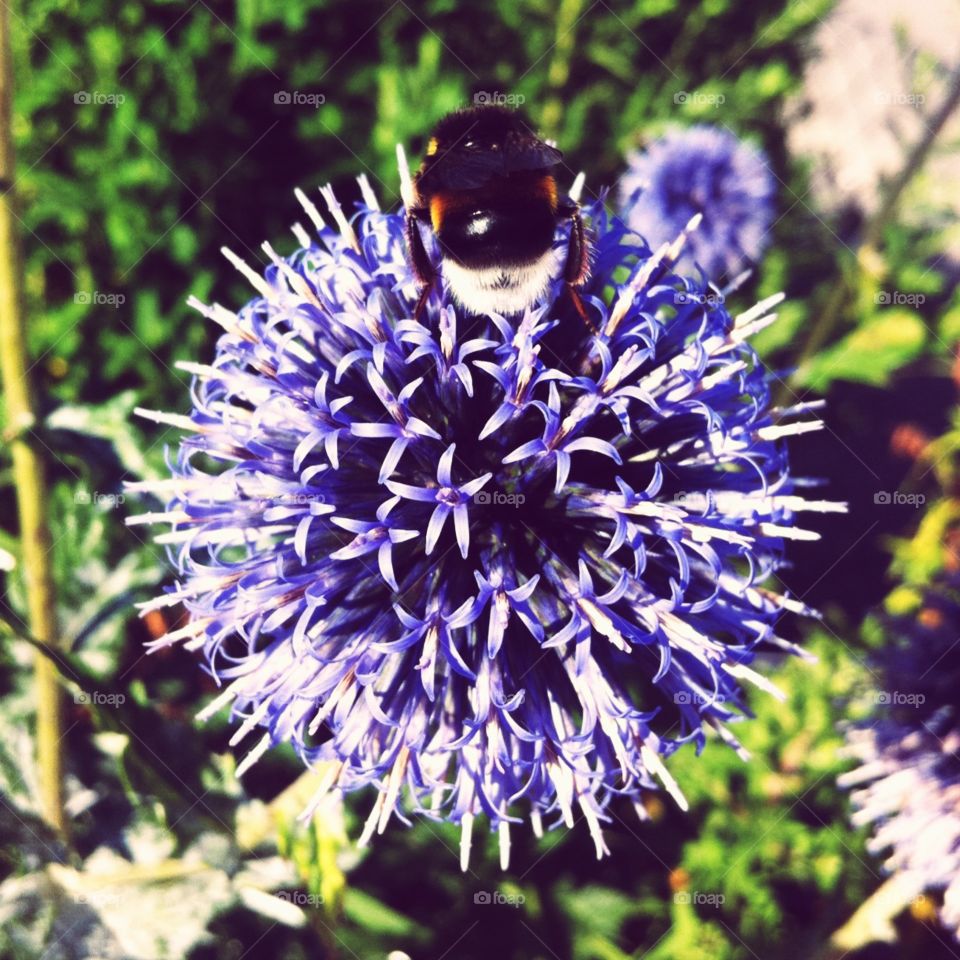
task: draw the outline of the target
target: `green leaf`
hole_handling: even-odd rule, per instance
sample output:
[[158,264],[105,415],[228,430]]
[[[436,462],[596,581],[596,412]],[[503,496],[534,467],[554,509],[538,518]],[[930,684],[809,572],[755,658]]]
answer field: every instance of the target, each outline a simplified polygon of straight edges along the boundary
[[913,310],[893,308],[876,314],[833,346],[825,350],[797,371],[795,382],[822,392],[835,380],[841,379],[881,386],[886,385],[892,375],[918,356],[926,344],[927,330],[922,318]]
[[127,472],[131,479],[144,477],[148,471],[147,463],[142,451],[144,446],[142,435],[133,424],[133,410],[137,403],[136,392],[125,391],[102,403],[94,405],[66,404],[57,408],[47,417],[46,426],[50,429],[64,431],[107,440],[113,447],[119,462]]
[[945,351],[954,346],[960,341],[960,304],[947,310],[941,315],[938,327],[938,333]]
[[558,890],[558,898],[564,906],[579,931],[595,935],[601,938],[616,939],[619,935],[622,926],[627,919],[639,913],[639,906],[635,898],[615,889],[594,885],[578,889],[566,888]]
[[407,916],[395,910],[373,897],[356,888],[347,888],[344,898],[344,912],[347,918],[368,931],[390,937],[409,937],[424,940],[428,935],[426,931]]
[[807,304],[795,301],[786,301],[777,308],[777,320],[751,338],[751,344],[762,357],[767,357],[776,351],[787,347],[797,340],[798,336],[809,316]]

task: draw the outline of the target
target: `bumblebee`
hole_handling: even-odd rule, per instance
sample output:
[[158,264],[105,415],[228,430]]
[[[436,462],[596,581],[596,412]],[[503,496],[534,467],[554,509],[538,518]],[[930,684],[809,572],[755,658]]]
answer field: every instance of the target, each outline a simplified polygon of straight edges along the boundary
[[430,137],[423,161],[413,181],[414,199],[406,215],[406,238],[413,270],[422,288],[415,314],[418,318],[438,277],[438,269],[428,257],[421,233],[421,225],[431,228],[438,241],[442,271],[454,299],[470,313],[516,314],[537,301],[557,275],[553,244],[557,225],[569,220],[570,229],[562,275],[579,315],[590,324],[577,289],[588,278],[589,251],[578,203],[559,195],[554,170],[561,161],[562,153],[533,134],[521,114],[501,106],[486,105],[453,112],[438,123]]

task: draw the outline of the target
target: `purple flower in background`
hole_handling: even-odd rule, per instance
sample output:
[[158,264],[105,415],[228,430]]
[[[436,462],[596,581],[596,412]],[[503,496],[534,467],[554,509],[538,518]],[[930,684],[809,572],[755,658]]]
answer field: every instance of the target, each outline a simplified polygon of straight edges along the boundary
[[[510,826],[528,814],[537,833],[544,817],[570,825],[582,814],[602,855],[601,823],[618,815],[610,800],[624,796],[644,819],[643,792],[662,784],[684,804],[663,760],[685,741],[703,746],[707,728],[738,749],[725,723],[745,713],[742,681],[775,689],[749,665],[759,651],[797,651],[776,632],[784,611],[808,612],[771,584],[788,539],[815,536],[795,525],[796,513],[836,506],[803,499],[789,473],[783,436],[817,428],[807,405],[771,410],[769,380],[746,338],[773,320],[774,297],[735,318],[702,282],[672,273],[683,240],[656,258],[598,204],[584,210],[593,234],[594,265],[583,295],[600,335],[593,334],[572,309],[559,280],[536,307],[512,317],[458,313],[445,286],[434,291],[420,320],[411,318],[419,290],[406,258],[402,215],[381,212],[365,180],[364,204],[349,224],[329,188],[322,191],[337,230],[300,194],[317,236],[295,226],[299,249],[283,258],[264,245],[271,262],[262,276],[228,253],[259,294],[239,311],[193,304],[223,329],[212,363],[183,365],[195,377],[191,415],[146,414],[188,431],[171,460],[173,478],[134,486],[166,497],[166,512],[139,518],[171,525],[162,536],[179,571],[175,585],[146,609],[183,603],[190,622],[157,643],[182,642],[200,653],[224,692],[203,714],[230,702],[239,726],[233,742],[261,731],[239,774],[274,743],[291,742],[307,764],[324,766],[327,790],[378,787],[362,841],[408,811],[462,824],[462,861],[467,863],[473,819],[485,814],[508,862]],[[565,253],[563,227],[554,243],[558,276]]]
[[653,248],[673,240],[695,214],[702,214],[703,220],[698,230],[691,235],[683,261],[699,265],[714,282],[731,277],[758,260],[765,249],[774,218],[775,182],[764,154],[727,130],[701,124],[690,128],[673,130],[628,157],[628,170],[621,179],[620,196],[621,214],[631,229],[642,235]]
[[944,579],[930,588],[917,617],[896,616],[887,624],[893,641],[876,659],[879,681],[886,687],[876,694],[877,707],[872,722],[852,727],[847,734],[846,754],[858,762],[858,767],[840,777],[841,786],[855,788],[851,794],[854,826],[873,825],[873,835],[867,846],[871,853],[887,856],[883,864],[918,895],[925,890],[944,890],[941,920],[960,939],[960,719],[957,692],[960,675],[960,594],[955,580]]

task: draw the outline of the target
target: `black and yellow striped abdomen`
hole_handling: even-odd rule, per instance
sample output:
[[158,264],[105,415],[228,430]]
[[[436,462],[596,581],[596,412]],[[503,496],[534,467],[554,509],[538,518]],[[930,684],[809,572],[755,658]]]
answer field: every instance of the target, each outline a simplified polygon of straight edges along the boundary
[[492,178],[480,188],[438,191],[429,198],[430,220],[440,244],[442,256],[466,267],[477,269],[500,265],[508,267],[528,264],[539,259],[551,246],[556,226],[557,195],[556,184],[551,173],[540,171],[525,171]]

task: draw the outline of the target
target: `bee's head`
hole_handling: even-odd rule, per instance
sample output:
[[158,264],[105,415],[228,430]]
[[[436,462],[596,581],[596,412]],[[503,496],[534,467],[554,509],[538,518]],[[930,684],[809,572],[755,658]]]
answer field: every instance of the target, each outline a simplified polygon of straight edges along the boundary
[[497,105],[485,105],[461,110],[447,115],[435,126],[428,143],[425,159],[442,156],[450,150],[480,151],[496,151],[502,149],[509,136],[535,136],[525,118],[517,111]]
[[437,191],[469,189],[483,186],[495,177],[523,171],[549,170],[562,160],[562,152],[540,140],[521,112],[496,105],[484,105],[461,110],[446,116],[435,127],[430,137],[416,183],[421,195],[428,197]]

